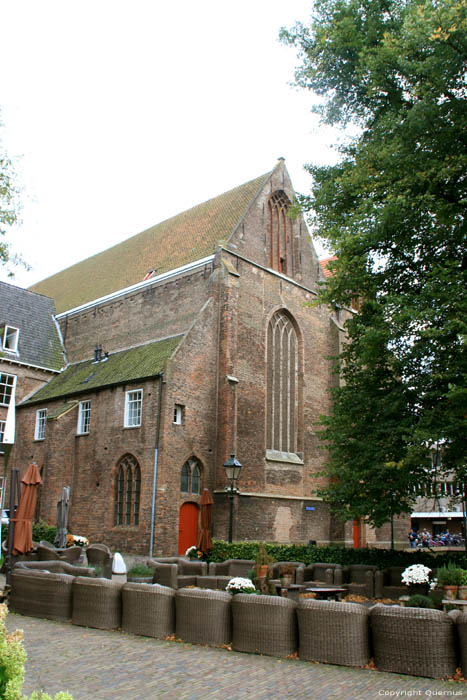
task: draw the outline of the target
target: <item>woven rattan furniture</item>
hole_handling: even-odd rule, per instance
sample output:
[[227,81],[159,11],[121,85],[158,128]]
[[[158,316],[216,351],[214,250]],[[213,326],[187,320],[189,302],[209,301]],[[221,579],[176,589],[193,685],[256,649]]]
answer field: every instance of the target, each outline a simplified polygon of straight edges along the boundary
[[275,596],[243,594],[235,594],[232,599],[233,631],[232,648],[237,651],[270,655],[280,657],[286,657],[296,652],[298,647],[298,635],[296,611],[297,603],[289,599]]
[[232,627],[231,594],[221,591],[194,589],[185,589],[177,590],[175,601],[176,607],[176,637],[186,642],[216,646],[228,644],[232,641]]
[[224,590],[231,579],[235,577],[239,577],[248,578],[248,572],[254,568],[255,564],[255,560],[237,559],[232,559],[222,562],[214,562],[209,564],[209,576],[216,576],[216,587],[220,590]]
[[53,548],[40,545],[37,548],[37,556],[39,561],[45,561],[60,560],[60,555],[58,551]]
[[342,585],[347,588],[348,592],[355,595],[362,595],[370,598],[374,598],[375,588],[375,575],[378,570],[377,566],[356,564],[357,565],[350,565],[343,568],[343,576]]
[[11,590],[9,600],[9,609],[14,612],[30,616],[55,620],[68,621],[72,616],[72,590],[73,576],[65,574],[57,574],[22,568],[16,566],[13,570],[11,576]]
[[302,584],[304,579],[304,573],[305,565],[303,562],[293,561],[280,561],[274,563],[271,567],[270,575],[270,579],[279,581],[282,567],[289,567],[293,568],[293,572],[292,581],[293,584]]
[[302,583],[310,585],[315,582],[322,583],[329,585],[342,585],[342,566],[338,564],[320,562],[311,564],[305,567],[303,571],[303,579]]
[[456,670],[456,656],[454,630],[454,622],[451,616],[442,611],[418,608],[404,608],[397,606],[386,606],[378,604],[370,608],[370,615],[375,663],[379,670],[426,677],[441,678],[453,676]]
[[362,666],[368,664],[370,658],[369,635],[369,610],[364,606],[352,603],[345,603],[308,599],[303,599],[298,603],[297,612],[299,632],[299,655],[301,660],[322,662],[350,666]]
[[115,629],[121,626],[121,612],[122,608],[121,599],[121,591],[123,584],[102,578],[76,577],[73,582],[72,589],[73,603],[72,624],[102,629]]
[[53,573],[64,573],[73,576],[78,576],[95,577],[95,570],[91,568],[76,566],[63,560],[53,560],[49,561],[35,561],[31,562],[23,561],[17,562],[14,566],[15,570],[17,568],[46,571]]
[[175,632],[175,591],[169,587],[140,583],[126,583],[122,589],[122,630],[133,634],[158,638],[163,638]]
[[102,576],[106,578],[111,578],[112,568],[112,554],[110,549],[106,545],[99,543],[91,544],[87,547],[86,552],[87,561],[89,566],[98,567],[102,570]]
[[154,571],[152,583],[156,583],[176,589],[188,586],[197,586],[197,576],[202,576],[207,574],[207,563],[199,561],[192,561],[180,558],[176,563],[166,563],[151,559],[146,562]]
[[394,566],[383,570],[375,572],[375,598],[387,598],[396,600],[401,596],[408,594],[408,587],[401,581],[402,574],[406,567],[398,567]]
[[73,546],[63,550],[60,554],[60,558],[70,563],[75,563],[79,562],[82,557],[83,553],[83,549],[79,546]]

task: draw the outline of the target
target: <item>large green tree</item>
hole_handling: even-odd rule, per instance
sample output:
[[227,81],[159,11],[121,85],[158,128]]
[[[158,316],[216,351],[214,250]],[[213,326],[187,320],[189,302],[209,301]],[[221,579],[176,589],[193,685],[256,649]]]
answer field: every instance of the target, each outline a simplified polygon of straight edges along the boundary
[[429,446],[442,445],[444,469],[462,475],[465,468],[467,437],[466,357],[467,319],[466,279],[467,131],[467,0],[316,0],[311,25],[297,24],[292,30],[282,30],[282,41],[297,47],[301,63],[296,72],[296,83],[321,97],[317,110],[324,123],[340,126],[354,125],[353,135],[342,142],[338,164],[328,167],[306,166],[313,177],[311,195],[301,198],[316,233],[324,239],[336,257],[332,275],[321,292],[321,300],[336,307],[349,307],[354,297],[361,299],[361,310],[345,324],[349,340],[339,361],[344,383],[334,391],[334,410],[324,421],[323,437],[329,450],[330,485],[324,492],[343,517],[363,515],[379,526],[393,514],[410,508],[414,485],[429,476]]
[[[11,277],[12,275],[12,266],[19,264],[25,265],[19,255],[12,254],[10,245],[6,239],[9,228],[18,222],[19,203],[18,198],[18,190],[15,184],[15,177],[13,165],[4,150],[0,140],[0,267],[6,267]],[[0,128],[3,126],[0,120]]]

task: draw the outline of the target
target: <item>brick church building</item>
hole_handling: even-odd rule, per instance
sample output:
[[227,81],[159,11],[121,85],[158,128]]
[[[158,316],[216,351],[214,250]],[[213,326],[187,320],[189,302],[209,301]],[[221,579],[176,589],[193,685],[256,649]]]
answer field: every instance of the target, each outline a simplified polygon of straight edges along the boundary
[[213,537],[227,538],[229,508],[223,464],[233,453],[242,465],[234,507],[234,538],[282,542],[343,541],[343,526],[333,523],[328,508],[315,494],[326,455],[319,448],[317,421],[329,410],[329,389],[334,381],[329,356],[337,353],[343,336],[342,315],[313,304],[323,273],[302,215],[289,213],[295,194],[282,158],[271,172],[165,221],[34,286],[32,290],[53,298],[66,354],[66,368],[18,407],[16,441],[10,463],[23,469],[34,459],[42,471],[43,485],[38,504],[38,516],[55,523],[56,505],[63,486],[71,486],[69,530],[124,551],[163,554],[182,552],[196,540],[200,496],[204,487],[213,493]]

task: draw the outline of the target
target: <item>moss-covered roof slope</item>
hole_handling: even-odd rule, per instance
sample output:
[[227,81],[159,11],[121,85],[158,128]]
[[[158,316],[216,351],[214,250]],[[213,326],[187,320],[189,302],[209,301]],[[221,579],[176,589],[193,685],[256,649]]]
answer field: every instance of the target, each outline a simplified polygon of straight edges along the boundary
[[29,405],[69,397],[120,384],[124,384],[157,376],[162,372],[165,361],[170,357],[184,336],[178,335],[173,337],[109,355],[108,359],[98,362],[90,360],[71,365],[59,375],[53,378],[50,382],[40,389],[22,405]]
[[32,291],[47,295],[54,299],[58,313],[75,307],[142,281],[150,270],[156,270],[156,274],[161,274],[212,254],[219,242],[228,238],[245,214],[251,202],[271,173],[267,173],[238,187],[156,225],[106,250],[68,268],[32,286]]

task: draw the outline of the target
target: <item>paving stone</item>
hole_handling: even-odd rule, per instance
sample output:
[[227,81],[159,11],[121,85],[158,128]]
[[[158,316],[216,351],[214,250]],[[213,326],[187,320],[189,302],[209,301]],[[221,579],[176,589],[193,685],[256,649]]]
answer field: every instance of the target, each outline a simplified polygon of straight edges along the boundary
[[40,689],[52,695],[61,690],[68,690],[76,700],[209,700],[214,699],[235,700],[360,700],[384,698],[445,697],[467,698],[466,684],[342,667],[233,652],[220,648],[213,648],[135,636],[116,631],[95,630],[58,622],[37,619],[10,613],[7,619],[8,630],[23,629],[27,654],[26,677],[23,692],[29,695],[34,690]]

